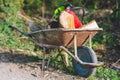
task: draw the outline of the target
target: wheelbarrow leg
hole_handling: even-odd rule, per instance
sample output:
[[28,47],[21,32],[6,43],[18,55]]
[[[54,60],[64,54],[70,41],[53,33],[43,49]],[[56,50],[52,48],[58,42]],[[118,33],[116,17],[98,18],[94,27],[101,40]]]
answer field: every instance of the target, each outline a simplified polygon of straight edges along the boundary
[[47,48],[43,48],[43,53],[42,66],[42,75],[44,75],[44,70],[47,70],[50,62],[50,59],[52,54],[51,53],[46,63],[45,59],[46,49]]
[[47,62],[46,69],[48,69],[50,61],[51,55],[50,55]]
[[77,35],[75,33],[74,38],[74,47],[75,57],[77,57]]
[[91,49],[92,47],[92,38],[90,33],[89,38],[89,45]]
[[43,54],[42,65],[42,71],[41,69],[42,73],[42,76],[44,76],[44,72],[45,64],[45,48],[43,48]]

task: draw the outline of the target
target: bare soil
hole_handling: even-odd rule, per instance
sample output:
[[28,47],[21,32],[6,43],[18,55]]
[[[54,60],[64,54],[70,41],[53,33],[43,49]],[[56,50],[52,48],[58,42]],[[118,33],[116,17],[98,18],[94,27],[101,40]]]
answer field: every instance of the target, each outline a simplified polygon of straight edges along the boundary
[[[49,68],[43,72],[42,72],[41,68],[42,70],[42,60],[40,60],[36,55],[35,57],[35,53],[25,50],[15,49],[10,49],[2,47],[0,47],[0,80],[87,80],[86,78],[82,78],[76,75],[70,75],[64,71],[57,69],[54,68],[49,66]],[[101,59],[102,56],[102,60],[103,58],[105,62],[105,66],[112,67],[110,66],[116,62],[116,61],[120,59],[120,53],[119,55],[120,51],[119,48],[114,48],[116,49],[109,49],[106,51],[102,51],[98,49],[94,51],[98,54],[97,55],[98,59]],[[120,66],[120,60],[119,63],[115,64],[118,66]]]
[[86,79],[77,76],[69,75],[66,73],[64,72],[66,71],[57,70],[51,67],[50,66],[47,71],[46,69],[43,73],[41,70],[42,62],[40,61],[36,62],[36,60],[33,60],[36,58],[32,58],[36,56],[30,56],[30,52],[17,50],[13,50],[5,48],[0,48],[0,80],[84,80]]

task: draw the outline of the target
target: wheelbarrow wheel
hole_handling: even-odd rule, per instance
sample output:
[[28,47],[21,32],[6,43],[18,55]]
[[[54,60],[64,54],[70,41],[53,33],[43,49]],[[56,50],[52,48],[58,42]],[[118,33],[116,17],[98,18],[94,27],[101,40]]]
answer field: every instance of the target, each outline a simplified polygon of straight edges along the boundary
[[[96,63],[97,63],[97,58],[94,51],[90,48],[88,47],[82,46],[77,48],[77,53],[79,54],[77,54],[80,60],[84,61],[82,62]],[[95,73],[96,69],[95,67],[93,68],[94,67],[84,66],[80,64],[74,59],[72,59],[72,61],[73,67],[75,71],[79,76],[87,78],[88,77]]]

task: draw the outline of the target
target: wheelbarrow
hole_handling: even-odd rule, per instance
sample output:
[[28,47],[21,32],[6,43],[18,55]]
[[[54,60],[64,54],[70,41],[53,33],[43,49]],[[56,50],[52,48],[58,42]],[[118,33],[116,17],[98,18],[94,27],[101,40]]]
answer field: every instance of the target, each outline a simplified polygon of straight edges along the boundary
[[[16,27],[12,26],[9,27],[12,28],[18,31],[29,38],[34,44],[40,47],[43,47],[53,49],[57,49],[55,48],[62,50],[64,50],[67,54],[71,56],[72,58],[73,67],[75,71],[78,75],[82,77],[86,77],[86,78],[93,74],[95,72],[96,68],[96,67],[101,66],[104,64],[102,63],[98,63],[96,55],[92,48],[92,37],[94,37],[98,32],[102,30],[102,28],[99,28],[95,20],[94,20],[89,23],[85,25],[81,28],[75,29],[57,28],[48,29],[40,30],[32,32],[30,32],[26,33],[22,31]],[[85,43],[89,41],[90,43],[90,47],[85,46]],[[69,49],[72,47],[74,50],[74,52],[71,52]]]

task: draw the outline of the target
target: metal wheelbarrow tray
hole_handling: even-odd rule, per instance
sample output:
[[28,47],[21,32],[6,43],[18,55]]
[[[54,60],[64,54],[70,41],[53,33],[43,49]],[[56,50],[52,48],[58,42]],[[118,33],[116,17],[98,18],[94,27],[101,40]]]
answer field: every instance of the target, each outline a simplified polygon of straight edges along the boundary
[[[50,48],[56,48],[61,49],[63,50],[73,58],[73,66],[75,70],[80,76],[84,77],[88,77],[95,71],[95,67],[103,65],[103,63],[99,63],[97,62],[97,58],[94,51],[91,48],[92,45],[91,42],[92,37],[96,35],[98,31],[101,31],[102,29],[98,27],[97,23],[95,21],[91,21],[91,22],[79,29],[70,29],[60,28],[54,29],[56,28],[52,29],[46,29],[32,32],[26,33],[22,32],[22,31],[15,27],[11,27],[13,28],[20,32],[26,36],[28,36],[30,40],[34,42],[37,45],[41,47]],[[90,43],[90,47],[83,46],[88,40]],[[72,47],[74,48],[74,53],[68,50],[68,48],[69,48]]]

